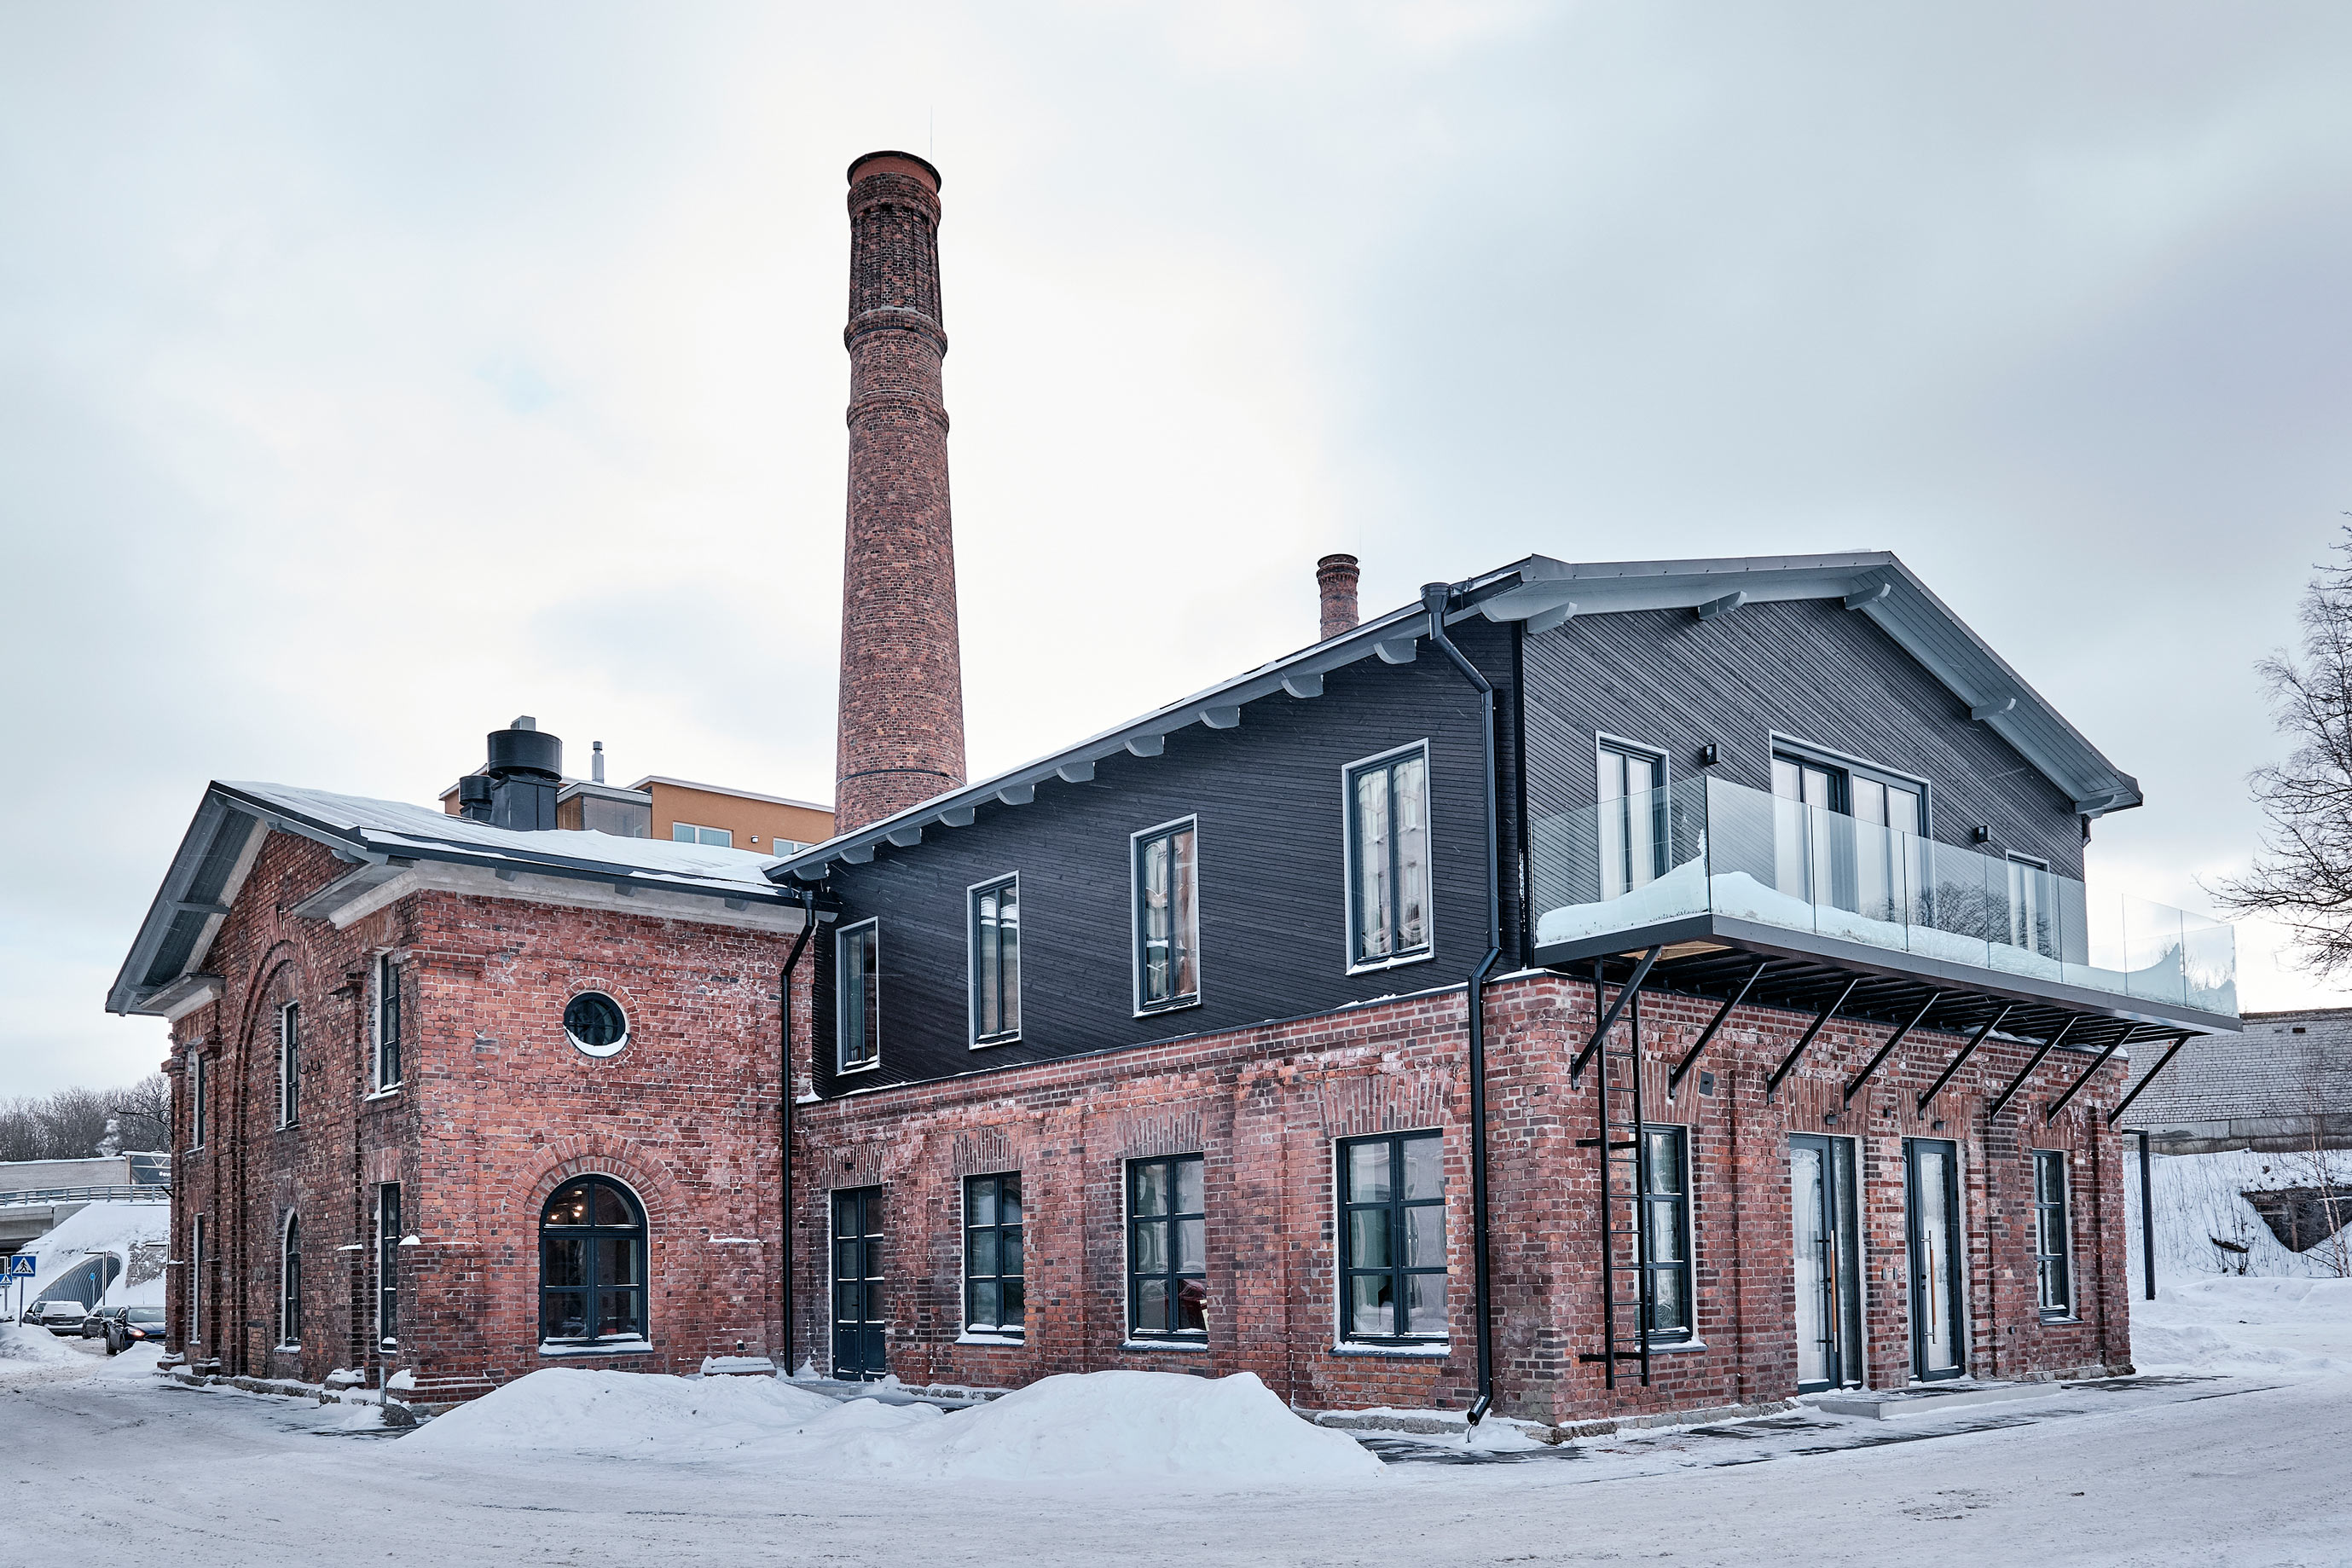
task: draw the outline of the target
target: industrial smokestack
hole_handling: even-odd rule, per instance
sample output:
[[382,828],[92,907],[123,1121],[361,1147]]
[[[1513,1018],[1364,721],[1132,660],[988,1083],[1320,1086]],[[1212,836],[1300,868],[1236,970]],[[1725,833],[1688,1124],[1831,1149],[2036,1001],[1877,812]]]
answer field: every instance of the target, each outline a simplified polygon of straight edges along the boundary
[[908,153],[879,151],[855,161],[848,170],[852,240],[849,317],[845,334],[852,377],[835,803],[835,831],[848,832],[966,781],[959,636],[941,369],[948,344],[942,323],[936,238],[940,177],[930,162]]
[[1320,606],[1320,639],[1327,640],[1353,629],[1360,622],[1358,588],[1360,576],[1358,558],[1350,554],[1338,553],[1320,558],[1316,568]]

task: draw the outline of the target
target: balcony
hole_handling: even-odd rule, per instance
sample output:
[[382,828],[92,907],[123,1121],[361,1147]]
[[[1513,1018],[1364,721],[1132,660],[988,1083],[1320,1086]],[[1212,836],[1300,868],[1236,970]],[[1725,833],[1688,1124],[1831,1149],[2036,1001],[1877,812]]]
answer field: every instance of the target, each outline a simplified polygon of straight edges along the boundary
[[2094,900],[2084,883],[2026,863],[1945,844],[1710,778],[1537,820],[1531,836],[1531,889],[1538,963],[1558,967],[1654,948],[1696,976],[1739,951],[1847,971],[2117,1020],[2236,1030],[2234,927],[2179,910],[2117,894]]

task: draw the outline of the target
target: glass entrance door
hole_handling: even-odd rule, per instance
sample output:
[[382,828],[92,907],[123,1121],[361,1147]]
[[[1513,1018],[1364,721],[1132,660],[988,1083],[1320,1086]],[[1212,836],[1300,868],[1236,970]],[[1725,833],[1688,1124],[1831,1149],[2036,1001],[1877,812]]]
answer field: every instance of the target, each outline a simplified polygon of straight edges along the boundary
[[1906,1142],[1906,1199],[1914,1377],[1924,1380],[1957,1377],[1965,1373],[1965,1313],[1961,1269],[1957,1149],[1950,1141],[1916,1139]]
[[838,1190],[833,1196],[833,1362],[832,1375],[845,1380],[873,1380],[886,1375],[886,1308],[883,1276],[885,1219],[881,1186]]
[[1790,1138],[1790,1154],[1798,1374],[1801,1393],[1858,1385],[1862,1379],[1859,1248],[1853,1140],[1847,1138],[1798,1134]]

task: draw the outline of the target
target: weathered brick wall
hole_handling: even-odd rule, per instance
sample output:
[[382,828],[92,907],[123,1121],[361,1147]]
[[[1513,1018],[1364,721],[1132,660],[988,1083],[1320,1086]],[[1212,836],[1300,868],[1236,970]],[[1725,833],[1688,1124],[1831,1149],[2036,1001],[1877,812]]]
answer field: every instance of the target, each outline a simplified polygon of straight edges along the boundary
[[[589,1363],[691,1371],[706,1354],[767,1353],[779,1343],[777,973],[790,939],[763,932],[432,890],[411,894],[341,930],[291,915],[291,906],[349,868],[305,840],[271,833],[207,960],[226,980],[226,995],[175,1024],[173,1071],[184,1085],[190,1051],[213,1053],[211,1138],[180,1163],[173,1256],[187,1260],[190,1217],[208,1216],[207,1342],[194,1354],[221,1358],[224,1372],[316,1381],[337,1366],[374,1370],[375,1187],[401,1183],[404,1227],[421,1244],[401,1249],[401,1351],[390,1365],[415,1372],[421,1399],[459,1398],[545,1364],[538,1350],[538,1214],[562,1180],[590,1170],[617,1176],[641,1196],[648,1212],[650,1352]],[[386,951],[404,969],[404,1084],[372,1095],[369,967]],[[632,1043],[617,1056],[596,1061],[570,1047],[561,1022],[567,999],[588,988],[609,991],[627,1010]],[[304,1331],[299,1350],[276,1349],[278,1226],[289,1206],[302,1216],[305,1274]],[[305,1075],[299,1124],[277,1127],[276,1007],[289,998],[303,1003]],[[169,1287],[173,1349],[187,1326],[184,1265]],[[184,1092],[174,1105],[184,1148],[191,1108]]]
[[[1012,1385],[1056,1372],[1118,1366],[1227,1373],[1249,1369],[1302,1406],[1462,1406],[1475,1394],[1462,994],[1455,990],[1349,1009],[1313,1019],[803,1105],[796,1145],[801,1226],[821,1236],[832,1189],[881,1184],[891,1207],[891,1369],[905,1380]],[[1653,1385],[1605,1389],[1600,1366],[1577,1358],[1600,1348],[1599,1176],[1594,1078],[1570,1083],[1566,1061],[1595,1021],[1590,986],[1530,977],[1489,990],[1490,1162],[1496,1379],[1506,1411],[1551,1419],[1780,1397],[1795,1390],[1788,1134],[1817,1130],[1856,1136],[1864,1191],[1865,1370],[1874,1386],[1906,1382],[1910,1358],[1902,1175],[1905,1135],[1953,1137],[1963,1163],[1972,1370],[2001,1377],[2060,1372],[2126,1360],[2116,1144],[2090,1110],[2113,1102],[2125,1070],[2116,1061],[2052,1127],[2040,1110],[2084,1065],[2080,1056],[2056,1051],[1990,1128],[1983,1105],[2024,1064],[2024,1048],[1989,1040],[1920,1121],[1907,1108],[1961,1041],[1922,1032],[1906,1042],[1849,1108],[1842,1087],[1885,1040],[1887,1025],[1831,1026],[1769,1104],[1761,1085],[1809,1020],[1774,1009],[1745,1009],[1710,1047],[1711,1095],[1692,1076],[1669,1103],[1664,1071],[1712,1014],[1707,1003],[1660,998],[1643,1010],[1648,1118],[1692,1128],[1696,1347],[1655,1355]],[[1336,1350],[1333,1141],[1363,1133],[1434,1127],[1446,1133],[1453,1343],[1441,1357]],[[1195,1150],[1206,1155],[1210,1331],[1205,1351],[1125,1346],[1122,1171],[1130,1157]],[[961,1177],[1019,1169],[1028,1222],[1029,1332],[1020,1346],[959,1344]],[[2080,1324],[2042,1325],[2033,1305],[2031,1147],[2064,1147],[2074,1155]],[[799,1248],[794,1356],[827,1364],[827,1256]]]

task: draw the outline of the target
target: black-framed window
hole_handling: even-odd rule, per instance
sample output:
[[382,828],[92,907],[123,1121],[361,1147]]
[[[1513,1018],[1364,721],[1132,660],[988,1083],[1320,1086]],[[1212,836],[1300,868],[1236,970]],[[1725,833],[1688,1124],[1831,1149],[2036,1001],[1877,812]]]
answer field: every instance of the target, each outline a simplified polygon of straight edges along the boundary
[[2051,957],[2060,956],[2056,915],[2059,904],[2057,886],[2045,861],[2012,852],[2003,856],[2008,894],[2008,945]]
[[1668,1124],[1646,1124],[1642,1128],[1640,1156],[1643,1252],[1647,1276],[1643,1291],[1645,1328],[1652,1343],[1688,1340],[1693,1333],[1692,1268],[1690,1254],[1690,1175],[1687,1128]]
[[543,1341],[565,1345],[643,1338],[646,1333],[646,1239],[645,1216],[635,1196],[619,1183],[603,1176],[580,1177],[560,1188],[547,1202],[541,1220],[541,1333]]
[[1020,895],[1018,876],[1014,873],[972,888],[968,894],[972,1044],[990,1044],[1017,1039],[1021,1030],[1020,967]]
[[880,1051],[878,923],[870,920],[836,934],[835,967],[837,1019],[836,1071],[846,1072],[878,1066]]
[[1350,767],[1346,770],[1351,964],[1379,964],[1428,953],[1432,943],[1428,760],[1426,743],[1418,744]]
[[1024,1218],[1021,1177],[1018,1172],[966,1177],[964,1192],[965,1330],[970,1333],[1022,1335],[1025,1326],[1025,1284],[1024,1268]]
[[2047,1320],[2073,1317],[2068,1158],[2063,1151],[2037,1150],[2032,1154],[2034,1171],[2034,1240],[2036,1259],[2038,1303],[2041,1315]]
[[282,1228],[278,1299],[278,1347],[284,1348],[299,1347],[301,1338],[301,1247],[299,1218],[289,1211]]
[[402,1229],[401,1188],[397,1183],[379,1185],[376,1218],[377,1261],[377,1332],[380,1350],[394,1351],[398,1347],[398,1265]]
[[201,1148],[206,1143],[208,1129],[208,1071],[206,1057],[200,1052],[191,1056],[189,1075],[190,1103],[191,1148]]
[[1670,869],[1666,758],[1662,753],[1604,738],[1598,743],[1598,835],[1602,899],[1612,899],[1652,882]]
[[1407,1343],[1443,1340],[1447,1333],[1447,1270],[1443,1134],[1430,1132],[1383,1135],[1342,1142],[1339,1153],[1341,1196],[1341,1329],[1344,1339],[1378,1343]]
[[1137,1009],[1143,1011],[1189,1005],[1200,1000],[1197,821],[1188,819],[1134,835],[1134,861]]
[[398,1085],[403,1080],[402,1050],[401,969],[390,954],[378,956],[376,967],[376,1017],[375,1088],[380,1091]]
[[1128,1166],[1129,1311],[1131,1337],[1141,1339],[1200,1340],[1206,1335],[1204,1158],[1198,1154],[1133,1160]]
[[278,1013],[278,1047],[279,1125],[290,1125],[299,1121],[300,1073],[300,1008],[299,1003],[289,1002],[282,1005]]

